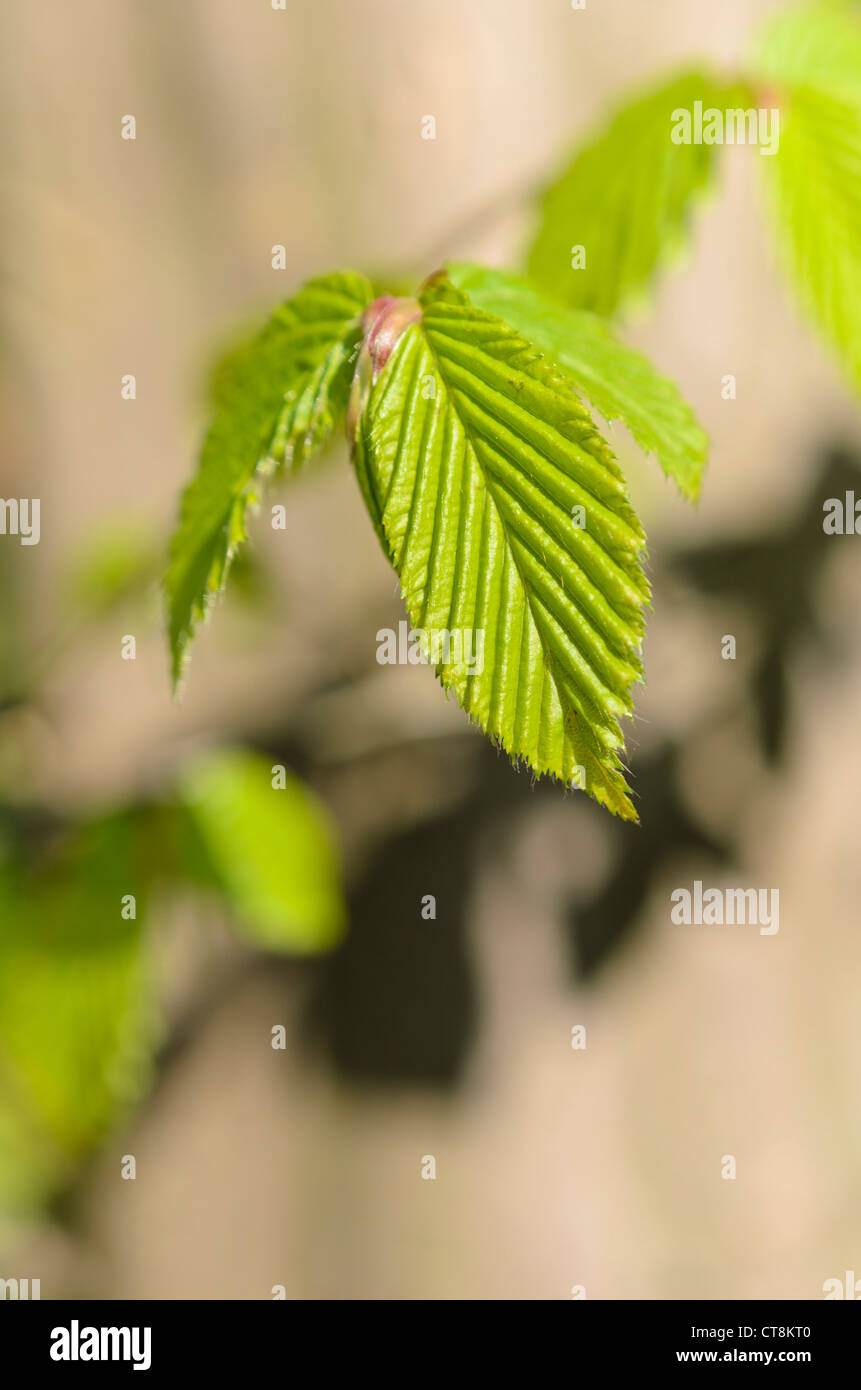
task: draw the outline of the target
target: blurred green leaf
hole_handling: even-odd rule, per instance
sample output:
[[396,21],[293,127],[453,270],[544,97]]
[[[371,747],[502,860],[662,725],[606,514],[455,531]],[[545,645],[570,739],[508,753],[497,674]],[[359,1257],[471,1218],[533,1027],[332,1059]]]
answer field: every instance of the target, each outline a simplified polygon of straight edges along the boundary
[[[134,820],[131,816],[114,815],[73,833],[39,873],[5,872],[0,893],[0,1207],[25,1207],[68,1176],[73,1166],[146,1089],[159,1030],[148,965],[140,934],[146,903],[136,864]],[[124,919],[121,900],[129,894],[136,898],[136,920]]]
[[332,948],[343,934],[345,918],[335,834],[327,812],[315,795],[287,771],[283,776],[284,786],[274,787],[271,765],[257,754],[235,749],[208,753],[192,763],[180,776],[179,791],[209,856],[212,883],[216,883],[229,902],[239,931],[249,940],[269,950],[311,954]]
[[158,578],[162,561],[161,546],[153,534],[142,528],[119,519],[102,523],[88,534],[85,545],[71,561],[67,570],[64,598],[68,606],[90,618],[103,617],[128,600],[142,595]]
[[[716,147],[703,144],[676,144],[670,139],[675,109],[691,109],[698,99],[706,106],[727,106],[733,94],[705,73],[691,72],[680,75],[626,104],[600,132],[582,147],[544,195],[538,232],[528,255],[529,276],[552,297],[574,307],[610,315],[644,294],[656,271],[676,255],[687,239],[692,207],[712,177]],[[585,268],[572,268],[572,248],[585,248]]]
[[861,9],[856,0],[806,0],[780,9],[758,30],[750,50],[748,68],[757,83],[775,88],[774,96],[778,98],[784,88],[813,88],[834,98],[856,103],[861,99]]
[[447,267],[452,280],[477,307],[507,321],[558,365],[568,371],[583,396],[609,422],[620,419],[645,453],[654,453],[665,473],[675,481],[681,493],[693,501],[699,494],[708,451],[708,438],[673,382],[659,373],[646,357],[621,343],[607,322],[586,311],[567,309],[553,302],[524,279],[499,270],[490,270],[472,263],[457,263]]
[[801,6],[777,17],[760,38],[754,60],[754,72],[763,83],[772,84],[782,112],[779,153],[760,162],[782,260],[803,308],[835,349],[856,389],[861,391],[861,22],[858,11],[840,3]]

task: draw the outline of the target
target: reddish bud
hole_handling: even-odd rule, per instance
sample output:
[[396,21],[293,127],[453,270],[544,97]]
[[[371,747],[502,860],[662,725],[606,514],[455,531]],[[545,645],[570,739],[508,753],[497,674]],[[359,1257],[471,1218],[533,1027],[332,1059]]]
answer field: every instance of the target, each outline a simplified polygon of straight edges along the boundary
[[421,308],[417,300],[383,295],[376,299],[365,311],[362,317],[363,341],[356,364],[347,411],[346,427],[348,436],[351,440],[355,439],[359,418],[372,385],[378,378],[402,333],[421,317]]

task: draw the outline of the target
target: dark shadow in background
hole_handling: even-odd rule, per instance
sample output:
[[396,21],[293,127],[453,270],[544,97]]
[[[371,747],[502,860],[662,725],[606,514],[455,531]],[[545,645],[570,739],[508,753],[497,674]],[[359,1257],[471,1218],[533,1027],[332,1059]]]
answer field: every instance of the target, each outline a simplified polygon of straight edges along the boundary
[[[834,655],[817,613],[822,572],[836,541],[823,531],[823,502],[855,488],[861,493],[861,460],[847,449],[835,448],[824,453],[820,467],[795,514],[752,540],[681,549],[667,558],[666,570],[700,595],[751,614],[761,646],[745,683],[723,713],[730,720],[746,705],[753,711],[760,753],[766,766],[778,771],[786,756],[791,708],[791,668],[798,653],[811,642],[820,656]],[[592,978],[634,930],[652,886],[677,856],[694,849],[718,865],[733,862],[738,849],[730,838],[714,839],[697,824],[677,792],[680,762],[698,736],[695,731],[687,742],[668,742],[656,758],[644,766],[635,757],[632,766],[634,784],[640,796],[640,826],[611,822],[607,831],[616,842],[615,871],[592,901],[571,907],[566,922],[575,972]]]
[[861,461],[848,450],[835,448],[825,454],[819,471],[795,516],[778,529],[763,532],[757,540],[679,551],[671,562],[671,568],[701,594],[743,606],[755,619],[761,643],[758,661],[754,663],[747,693],[757,717],[759,743],[763,757],[773,767],[779,766],[785,755],[790,703],[790,668],[796,654],[805,643],[813,642],[820,658],[837,656],[817,616],[822,571],[840,539],[823,532],[823,503],[853,490],[861,498]]
[[[559,789],[516,771],[488,745],[481,751],[474,788],[454,811],[387,841],[367,866],[350,899],[351,929],[343,947],[320,965],[308,1026],[345,1080],[368,1083],[451,1086],[460,1079],[479,1025],[479,999],[467,928],[479,842],[500,841],[519,813],[547,796],[558,800]],[[791,706],[791,666],[802,645],[813,641],[824,653],[827,641],[816,612],[820,578],[835,541],[823,532],[823,501],[855,488],[861,497],[861,461],[846,449],[833,449],[824,456],[818,473],[796,514],[749,541],[680,550],[666,560],[666,571],[704,597],[737,605],[752,614],[762,643],[759,656],[725,712],[728,718],[747,705],[753,711],[763,763],[778,770],[786,754]],[[731,838],[716,838],[700,825],[678,791],[678,771],[689,742],[669,742],[645,759],[634,758],[631,769],[641,821],[636,827],[615,820],[589,803],[613,849],[608,879],[591,898],[571,903],[563,915],[573,975],[593,980],[635,932],[651,888],[676,858],[692,851],[718,865],[735,862],[737,849]],[[419,904],[425,892],[437,899],[436,921],[422,921]]]

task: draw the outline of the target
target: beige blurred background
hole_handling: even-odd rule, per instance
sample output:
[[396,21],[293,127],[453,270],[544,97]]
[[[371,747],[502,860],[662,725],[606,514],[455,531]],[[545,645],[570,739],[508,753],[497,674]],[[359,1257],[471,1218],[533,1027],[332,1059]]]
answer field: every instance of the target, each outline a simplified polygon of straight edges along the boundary
[[[791,753],[779,777],[763,768],[743,719],[694,741],[683,759],[681,793],[703,825],[733,829],[743,850],[735,881],[780,887],[780,935],[672,927],[668,891],[705,874],[694,853],[652,888],[635,938],[593,980],[570,981],[559,924],[560,902],[612,869],[602,823],[571,798],[542,799],[513,823],[506,853],[481,860],[468,910],[468,945],[481,1002],[473,1046],[456,1087],[352,1085],[305,1045],[272,1052],[270,1027],[300,1018],[312,981],[301,969],[286,984],[251,968],[206,1013],[144,1107],[83,1175],[74,1227],[49,1221],[18,1231],[18,1268],[41,1272],[43,1296],[266,1298],[277,1283],[293,1298],[564,1299],[580,1284],[591,1298],[821,1298],[823,1281],[861,1267],[861,1074],[857,712],[861,691],[860,542],[836,538],[819,603],[842,654],[838,675],[822,680],[812,659],[794,667]],[[42,498],[42,543],[27,552],[28,640],[36,648],[55,639],[65,567],[98,522],[124,517],[168,536],[203,424],[202,381],[209,354],[232,325],[330,267],[430,272],[446,253],[511,264],[529,227],[520,199],[629,87],[697,57],[731,70],[769,0],[590,0],[584,12],[561,0],[292,0],[283,13],[264,0],[8,0],[0,12],[2,155],[2,488]],[[159,623],[140,633],[136,663],[119,660],[120,626],[73,637],[49,667],[48,715],[21,768],[24,795],[68,808],[96,806],[148,784],[194,740],[257,736],[294,714],[319,751],[316,781],[340,822],[349,873],[381,836],[436,815],[460,795],[475,744],[425,668],[375,668],[374,632],[401,611],[342,449],[290,491],[286,533],[256,525],[254,543],[275,576],[279,601],[264,619],[224,606],[197,646],[184,703],[172,705]],[[771,260],[751,150],[729,150],[686,261],[663,280],[653,310],[627,334],[679,382],[714,440],[707,484],[696,514],[675,499],[656,468],[613,431],[659,567],[664,547],[755,535],[765,519],[788,516],[811,481],[817,451],[838,439],[861,447],[861,417],[831,360],[798,317]],[[750,657],[756,627],[671,585],[657,587],[633,742],[644,749],[708,723]],[[197,940],[169,966],[168,990],[194,997],[194,968],[208,954]],[[325,689],[356,670],[347,713]],[[721,633],[738,632],[739,661],[719,661]],[[136,1182],[118,1180],[123,1153],[137,1155]],[[571,1051],[572,1025],[587,1025],[588,1049]],[[721,400],[723,374],[737,375],[738,400]],[[120,378],[135,373],[137,401],[120,399]],[[119,138],[123,115],[136,116],[136,142]],[[287,246],[287,271],[270,268],[275,243]],[[437,1181],[420,1179],[425,1154],[437,1158]],[[737,1180],[721,1180],[724,1154],[736,1156]],[[420,138],[424,115],[436,116],[436,141]]]

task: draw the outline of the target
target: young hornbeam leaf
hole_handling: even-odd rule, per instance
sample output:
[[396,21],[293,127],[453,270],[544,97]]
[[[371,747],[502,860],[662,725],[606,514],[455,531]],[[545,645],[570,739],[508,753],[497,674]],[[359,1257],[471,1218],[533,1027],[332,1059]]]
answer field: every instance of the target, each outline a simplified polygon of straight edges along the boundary
[[770,17],[756,35],[749,58],[748,70],[757,81],[777,94],[787,88],[813,88],[837,99],[843,98],[851,103],[861,102],[861,12],[856,0],[809,0],[805,3],[782,8]]
[[768,100],[780,104],[780,147],[776,157],[760,161],[767,187],[782,259],[803,307],[831,343],[846,368],[856,390],[861,391],[861,11],[844,3],[820,1],[779,13],[762,32],[750,67]]
[[673,382],[658,373],[646,357],[622,344],[606,321],[586,311],[568,309],[550,301],[524,278],[464,261],[447,266],[451,280],[475,306],[507,321],[571,376],[578,390],[608,423],[620,419],[644,452],[653,454],[684,496],[693,501],[698,497],[707,458],[708,438]]
[[628,500],[621,471],[569,378],[508,323],[477,308],[442,273],[429,281],[420,300],[381,303],[357,370],[358,418],[354,415],[354,459],[364,497],[395,570],[423,652],[466,711],[514,759],[586,791],[621,817],[636,819],[622,769],[620,717],[632,714],[632,685],[643,677],[640,653],[649,588],[640,562],[646,538]]
[[705,188],[713,170],[714,146],[703,143],[676,143],[672,136],[677,111],[693,112],[697,100],[704,108],[732,105],[734,94],[707,75],[689,72],[644,95],[622,109],[596,139],[579,150],[571,163],[545,193],[538,231],[528,257],[528,273],[539,286],[568,305],[609,316],[645,292],[656,270],[684,245],[692,205]]
[[218,382],[215,416],[203,445],[198,473],[184,494],[179,527],[173,539],[166,583],[173,679],[178,683],[191,637],[225,582],[231,559],[246,536],[246,519],[249,508],[259,500],[262,484],[280,464],[295,469],[325,441],[346,408],[354,358],[361,336],[361,316],[375,294],[369,281],[353,273],[338,273],[312,280],[275,312],[259,336],[232,360]]

